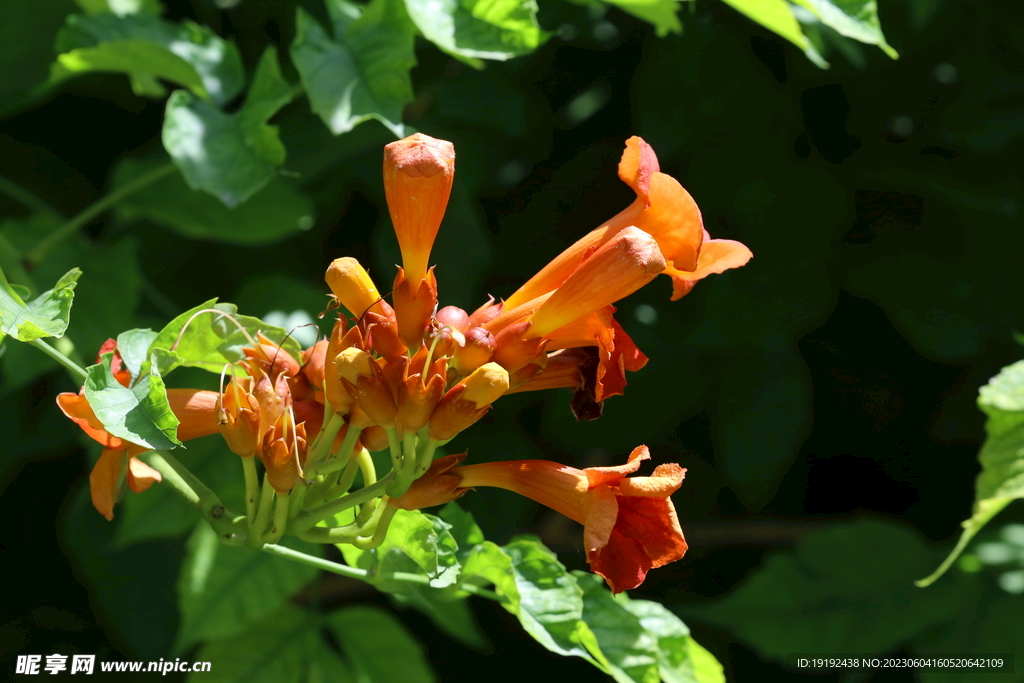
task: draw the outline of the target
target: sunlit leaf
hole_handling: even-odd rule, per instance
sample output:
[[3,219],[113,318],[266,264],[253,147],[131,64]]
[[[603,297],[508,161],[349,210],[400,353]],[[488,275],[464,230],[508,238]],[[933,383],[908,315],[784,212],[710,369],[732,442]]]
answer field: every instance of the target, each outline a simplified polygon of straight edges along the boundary
[[46,337],[62,337],[68,326],[75,286],[82,273],[76,267],[65,274],[52,289],[48,290],[32,301],[22,302],[20,297],[6,281],[5,277],[0,284],[0,329],[5,334],[24,342]]
[[334,611],[327,615],[326,622],[332,628],[342,648],[364,680],[374,683],[432,683],[436,678],[425,655],[424,647],[413,636],[403,624],[390,614],[378,608],[369,606],[353,606]]
[[973,515],[961,524],[964,529],[955,548],[939,568],[919,585],[929,585],[943,574],[981,528],[1013,501],[1024,497],[1024,361],[1020,361],[1005,368],[980,390],[978,404],[988,417],[985,427],[986,438],[978,457],[983,469],[977,480]]
[[167,92],[157,79],[165,79],[188,87],[199,97],[208,98],[216,104],[224,104],[238,94],[244,83],[244,72],[238,51],[234,44],[223,40],[209,29],[187,21],[177,25],[148,14],[133,14],[124,16],[103,13],[86,16],[72,15],[58,37],[57,46],[58,57],[51,69],[50,82],[56,83],[80,73],[95,71],[127,73],[137,94],[160,98]]
[[[297,358],[301,353],[301,347],[281,328],[267,325],[257,318],[239,314],[233,303],[217,303],[217,299],[212,299],[179,315],[164,327],[152,342],[151,352],[160,349],[174,352],[172,356],[165,356],[169,362],[161,363],[162,373],[166,374],[180,365],[196,367],[219,374],[225,364],[243,359],[242,347],[250,346],[250,340],[255,338],[257,332],[261,332],[271,340],[279,344]],[[209,309],[217,312],[199,313]],[[240,324],[241,330],[232,320]]]
[[505,60],[534,51],[547,37],[537,22],[537,4],[535,0],[443,0],[436,2],[429,0],[404,0],[409,16],[426,38],[448,53],[474,62],[480,59]]
[[162,135],[164,146],[180,170],[189,186],[213,194],[230,208],[247,200],[274,177],[286,154],[275,127],[267,125],[267,120],[291,99],[295,93],[281,75],[275,48],[267,47],[260,61],[245,103],[238,113],[229,114],[185,91],[177,91],[168,99]]
[[894,59],[898,58],[898,54],[885,40],[878,17],[876,0],[793,0],[797,4],[805,7],[816,15],[822,23],[844,36],[854,39],[863,43],[877,45],[889,56]]
[[[624,592],[614,597],[625,609],[638,618],[643,629],[657,640],[658,670],[663,683],[725,683],[723,667],[714,656],[693,639],[687,626],[673,613],[660,603],[646,600],[632,600]],[[602,643],[602,649],[607,650]]]
[[664,37],[672,33],[682,33],[682,25],[678,17],[678,13],[680,6],[680,0],[607,0],[609,4],[616,6],[624,11],[655,26],[657,37]]
[[786,0],[722,0],[727,4],[759,24],[770,30],[803,49],[808,45],[808,41],[802,32],[790,6]]
[[163,14],[164,8],[159,0],[74,0],[86,14],[92,14],[108,12],[120,16],[144,13],[158,15]]
[[583,619],[593,632],[604,654],[608,660],[612,677],[621,683],[660,683],[659,672],[658,640],[644,629],[638,618],[617,601],[607,589],[603,578],[583,572],[572,573],[583,590]]
[[399,138],[405,134],[402,118],[402,108],[414,98],[409,72],[416,62],[413,49],[415,29],[401,0],[374,0],[363,9],[344,0],[331,0],[327,3],[332,19],[333,37],[302,9],[298,10],[295,38],[291,46],[291,54],[313,109],[336,135],[347,132],[360,123],[372,118],[379,120]]
[[136,381],[145,362],[149,357],[149,347],[158,334],[150,329],[133,329],[121,333],[116,338],[118,352],[124,362],[125,367],[129,370],[132,383]]
[[[178,594],[181,617],[176,647],[181,652],[198,641],[229,637],[247,630],[266,615],[279,609],[293,593],[318,575],[318,571],[313,567],[278,556],[241,547],[221,545],[215,532],[206,522],[200,522],[188,542],[178,584]],[[289,539],[288,545],[307,554],[318,554],[318,548],[302,543],[295,545]],[[225,453],[223,459],[228,460],[231,454]]]
[[501,548],[488,541],[475,546],[466,559],[463,568],[464,580],[478,577],[494,585],[494,590],[506,599],[502,604],[508,611],[517,616],[524,629],[544,647],[560,655],[581,657],[604,671],[608,669],[594,634],[583,620],[583,592],[572,575],[568,573],[552,552],[535,539],[521,538]]
[[181,445],[176,436],[178,420],[170,408],[165,387],[160,374],[151,370],[129,389],[118,383],[111,372],[112,353],[107,353],[102,356],[101,362],[86,369],[87,377],[84,386],[86,399],[108,433],[138,445],[157,450],[174,448]]

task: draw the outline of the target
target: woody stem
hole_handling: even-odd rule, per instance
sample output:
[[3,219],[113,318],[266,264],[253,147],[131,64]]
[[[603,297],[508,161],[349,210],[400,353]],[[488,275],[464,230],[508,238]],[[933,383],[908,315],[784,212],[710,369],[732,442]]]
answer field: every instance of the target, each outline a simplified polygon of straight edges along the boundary
[[239,544],[245,540],[245,518],[225,508],[216,493],[207,487],[174,457],[165,451],[152,451],[140,454],[139,458],[161,473],[162,482],[172,488],[189,503],[194,506],[216,532],[221,542],[232,545]]
[[[340,564],[291,549],[283,546],[268,544],[260,548],[265,552],[290,559],[319,569],[340,575],[364,581],[372,585],[383,582],[398,581],[414,584],[429,585],[431,578],[425,574],[417,574],[402,572],[385,572],[374,574],[367,570]],[[459,589],[471,594],[500,602],[507,600],[494,591],[471,584],[459,585]]]

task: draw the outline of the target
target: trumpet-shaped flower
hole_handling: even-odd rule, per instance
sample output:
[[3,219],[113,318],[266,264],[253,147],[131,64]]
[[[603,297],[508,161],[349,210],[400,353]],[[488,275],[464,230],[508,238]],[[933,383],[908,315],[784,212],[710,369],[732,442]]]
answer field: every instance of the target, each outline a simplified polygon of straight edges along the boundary
[[634,136],[628,140],[618,168],[620,178],[636,192],[637,198],[629,207],[576,242],[553,260],[505,301],[506,307],[515,307],[555,290],[597,249],[631,226],[646,232],[656,240],[666,261],[662,272],[673,278],[673,300],[678,299],[690,291],[696,281],[708,275],[744,265],[752,256],[750,250],[739,242],[728,240],[712,240],[704,229],[700,212],[694,200],[675,179],[661,172],[657,157],[651,147],[639,137]]
[[495,462],[456,467],[466,454],[448,456],[435,461],[428,472],[401,497],[390,502],[395,508],[412,509],[440,504],[463,495],[466,489],[487,486],[511,490],[553,509],[583,525],[585,550],[592,570],[603,577],[615,593],[635,588],[643,582],[649,570],[682,558],[687,548],[670,496],[681,486],[686,470],[673,463],[659,465],[649,477],[630,477],[650,455],[646,446],[638,446],[630,455],[627,464],[611,467],[594,467],[581,470],[549,461],[535,460]]

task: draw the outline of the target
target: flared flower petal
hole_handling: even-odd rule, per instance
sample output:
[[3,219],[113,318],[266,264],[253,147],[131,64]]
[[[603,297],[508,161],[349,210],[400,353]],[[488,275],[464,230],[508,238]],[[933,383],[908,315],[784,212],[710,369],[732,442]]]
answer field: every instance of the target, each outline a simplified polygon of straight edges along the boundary
[[[700,271],[700,256],[709,237],[704,229],[700,212],[692,197],[674,178],[661,172],[656,155],[649,145],[639,137],[632,137],[627,142],[618,170],[620,178],[636,192],[637,198],[629,207],[576,242],[549,263],[510,297],[505,302],[507,308],[514,308],[559,288],[567,279],[595,250],[614,238],[619,232],[629,227],[635,227],[651,235],[656,241],[666,261],[664,274],[704,272],[698,277],[689,276],[688,280],[696,280],[709,274],[741,266],[751,257],[748,249],[746,259],[741,259],[738,252],[728,259],[713,258],[720,270]],[[681,285],[676,284],[673,300],[680,298]]]
[[631,453],[626,464],[612,467],[597,467],[581,470],[549,461],[536,460],[495,462],[454,467],[465,455],[461,454],[452,460],[437,460],[424,476],[415,482],[402,499],[391,503],[395,507],[414,509],[441,504],[461,495],[469,488],[488,486],[510,490],[532,499],[582,524],[588,563],[593,571],[604,577],[614,593],[635,588],[643,582],[649,570],[682,558],[687,548],[670,496],[682,485],[685,470],[675,464],[662,464],[650,476],[629,478],[650,455],[646,446],[640,446]]

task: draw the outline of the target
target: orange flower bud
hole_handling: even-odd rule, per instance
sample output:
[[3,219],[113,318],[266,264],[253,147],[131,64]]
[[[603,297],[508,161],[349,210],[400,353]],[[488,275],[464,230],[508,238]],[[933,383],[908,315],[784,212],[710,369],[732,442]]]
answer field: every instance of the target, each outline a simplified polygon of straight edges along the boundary
[[445,382],[443,376],[434,374],[424,386],[421,375],[417,374],[407,378],[402,384],[398,393],[396,423],[408,432],[414,432],[427,424],[444,391]]
[[368,451],[373,452],[384,450],[389,448],[389,442],[386,430],[382,427],[378,425],[371,425],[362,430],[359,440]]
[[491,362],[482,366],[458,383],[443,396],[431,416],[429,424],[429,435],[432,440],[439,441],[449,439],[477,421],[489,410],[491,404],[509,388],[509,376],[507,371],[496,363]]
[[466,332],[464,345],[455,349],[452,364],[456,371],[461,375],[467,375],[492,359],[496,348],[496,341],[493,335],[483,327],[475,327]]
[[325,278],[335,297],[357,319],[373,308],[378,311],[375,306],[381,299],[378,291],[368,273],[356,259],[349,257],[334,259],[328,268]]
[[528,365],[539,355],[544,353],[545,343],[539,335],[533,334],[533,324],[528,320],[522,320],[502,328],[495,336],[495,349],[492,360],[500,365],[510,372],[514,372]]
[[666,262],[653,237],[637,228],[627,227],[598,249],[574,271],[556,291],[537,310],[530,318],[534,325],[528,333],[532,336],[545,336],[573,321],[629,295],[649,282],[666,267]]
[[382,375],[380,367],[370,359],[364,351],[355,347],[351,347],[342,351],[335,359],[335,368],[354,403],[363,411],[373,424],[389,425],[393,423],[397,408],[390,388]]
[[399,509],[412,510],[444,504],[465,494],[470,489],[461,487],[461,477],[451,471],[467,456],[465,452],[446,456],[433,461],[425,474],[414,482],[405,494],[398,498],[389,498],[388,505]]
[[448,327],[460,333],[465,334],[470,329],[469,316],[464,309],[454,306],[446,306],[438,311],[435,317],[438,323],[442,326]]
[[221,434],[232,451],[239,456],[248,458],[253,456],[260,444],[261,435],[260,428],[260,407],[255,397],[241,389],[236,381],[232,381],[224,394],[219,397],[219,418],[218,422]]
[[296,425],[290,412],[279,417],[271,429],[264,434],[260,458],[264,465],[269,483],[278,494],[286,494],[297,484],[301,465],[306,461],[307,446],[304,422]]
[[425,331],[429,328],[433,314],[437,305],[437,286],[432,267],[427,273],[425,278],[419,281],[406,280],[404,269],[399,267],[392,294],[399,335],[404,345],[410,349],[417,349],[422,345]]
[[400,338],[395,311],[390,305],[382,301],[376,306],[363,316],[360,323],[365,331],[366,344],[386,359],[390,361],[405,353],[406,347]]
[[385,147],[383,173],[387,202],[401,250],[406,277],[416,286],[425,278],[431,249],[447,205],[453,181],[455,153],[452,143],[417,133],[402,140],[391,143]]
[[315,345],[305,350],[302,355],[303,365],[303,374],[317,392],[323,391],[325,376],[324,371],[329,343],[329,339],[323,339],[318,341]]

